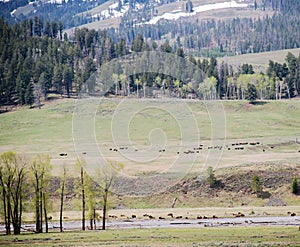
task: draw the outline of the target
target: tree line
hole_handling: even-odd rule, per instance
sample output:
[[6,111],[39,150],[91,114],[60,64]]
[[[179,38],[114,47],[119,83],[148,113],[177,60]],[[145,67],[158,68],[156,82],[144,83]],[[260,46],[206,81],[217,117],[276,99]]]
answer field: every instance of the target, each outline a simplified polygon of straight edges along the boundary
[[[96,229],[96,222],[100,217],[96,211],[101,209],[103,213],[101,217],[102,219],[102,229],[105,230],[106,226],[106,221],[110,191],[119,170],[123,168],[123,164],[109,164],[106,169],[100,172],[97,181],[86,172],[84,166],[84,161],[77,161],[76,167],[79,174],[77,178],[72,178],[68,175],[68,171],[65,166],[62,169],[62,176],[59,178],[54,178],[51,173],[52,167],[50,162],[51,158],[47,155],[38,155],[31,159],[11,151],[0,154],[0,183],[1,207],[3,219],[5,227],[5,233],[8,235],[12,234],[11,226],[13,229],[13,234],[20,234],[22,229],[22,217],[24,212],[34,212],[35,224],[35,233],[49,232],[49,222],[52,218],[51,213],[51,201],[56,200],[60,201],[59,210],[59,228],[61,233],[64,230],[63,225],[63,214],[65,206],[68,187],[71,187],[81,201],[82,217],[82,230],[86,230],[86,220],[89,220],[91,230]],[[57,184],[54,180],[58,180]]]
[[[299,59],[290,52],[286,58],[286,63],[281,64],[270,61],[267,73],[254,73],[252,66],[246,63],[237,69],[225,63],[219,64],[214,56],[209,59],[199,59],[191,55],[186,55],[182,48],[174,49],[167,41],[159,45],[154,41],[148,40],[139,33],[129,44],[125,39],[114,41],[106,31],[98,31],[85,29],[76,29],[70,37],[63,33],[63,26],[61,22],[44,22],[36,17],[11,26],[1,18],[0,23],[0,105],[25,104],[39,106],[42,100],[47,100],[48,96],[52,93],[68,97],[77,96],[85,87],[91,93],[95,85],[87,82],[91,75],[105,64],[113,60],[135,52],[154,51],[171,54],[197,66],[206,80],[193,78],[193,71],[185,70],[184,66],[173,68],[179,76],[185,75],[184,80],[157,72],[135,74],[126,76],[124,69],[111,76],[114,86],[108,90],[111,94],[128,96],[133,94],[139,97],[146,96],[146,88],[153,88],[165,95],[171,97],[187,98],[191,93],[202,99],[246,99],[251,91],[251,98],[270,99],[292,98],[298,95],[299,89]],[[171,62],[168,66],[173,66]]]

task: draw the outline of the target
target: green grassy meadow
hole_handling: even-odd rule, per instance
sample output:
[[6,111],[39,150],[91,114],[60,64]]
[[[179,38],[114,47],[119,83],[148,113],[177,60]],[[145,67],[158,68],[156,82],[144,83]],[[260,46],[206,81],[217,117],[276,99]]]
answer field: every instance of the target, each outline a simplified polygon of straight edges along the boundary
[[242,227],[234,228],[236,227],[214,228],[215,229],[209,228],[185,228],[163,229],[135,229],[113,230],[99,231],[75,232],[54,233],[46,234],[26,234],[18,236],[2,236],[0,240],[0,245],[7,246],[27,246],[31,245],[38,246],[299,246],[300,242],[300,235],[297,227]]
[[[299,162],[300,146],[294,141],[300,138],[300,100],[267,101],[256,104],[250,104],[245,101],[224,101],[216,103],[203,102],[195,100],[191,101],[154,100],[136,99],[103,99],[99,103],[94,119],[95,142],[105,159],[125,163],[125,172],[132,175],[147,172],[160,172],[168,167],[175,160],[182,163],[182,166],[194,164],[193,168],[195,172],[201,170],[209,155],[218,151],[214,150],[208,150],[208,146],[223,145],[221,156],[217,166],[222,167],[271,162],[281,164]],[[0,115],[0,148],[1,152],[12,150],[29,155],[42,154],[47,154],[51,155],[54,168],[58,165],[75,163],[77,156],[74,150],[72,127],[73,112],[76,102],[72,99],[62,99],[47,103],[40,109],[30,109],[24,108]],[[247,146],[243,151],[228,150],[234,142],[261,142],[256,146]],[[195,160],[183,153],[200,144],[204,144],[205,148],[195,156]],[[127,147],[127,149],[114,152],[110,149]],[[58,156],[63,152],[69,153],[67,157]],[[148,157],[151,161],[151,167],[147,161]],[[158,151],[165,148],[165,152]]]
[[[196,100],[186,100],[176,101],[168,99],[114,99],[102,98],[97,100],[96,112],[89,112],[94,107],[85,104],[83,116],[92,115],[96,143],[104,159],[122,162],[125,166],[123,173],[128,176],[134,176],[145,182],[148,175],[177,173],[182,177],[190,173],[192,177],[202,171],[215,156],[221,157],[215,165],[217,177],[229,175],[253,169],[270,171],[277,166],[285,167],[299,165],[300,145],[294,141],[300,138],[300,100],[259,101],[255,105],[245,101],[204,102]],[[132,229],[85,232],[73,232],[42,234],[23,234],[19,236],[0,236],[0,246],[25,246],[29,245],[42,246],[163,246],[299,246],[300,240],[298,227],[229,227],[211,228]],[[59,99],[48,102],[40,109],[21,108],[7,113],[0,114],[0,152],[11,150],[31,156],[38,154],[48,154],[52,156],[53,175],[58,176],[62,173],[62,164],[68,165],[69,173],[78,176],[78,167],[75,166],[77,155],[74,149],[72,126],[74,126],[73,117],[76,101],[72,99]],[[140,219],[145,212],[149,212],[157,217],[166,215],[174,197],[179,198],[173,213],[195,217],[199,214],[211,216],[227,217],[239,211],[253,216],[277,215],[284,216],[289,211],[299,214],[299,198],[295,195],[290,195],[288,185],[274,190],[266,189],[284,200],[288,206],[284,207],[265,207],[267,200],[258,198],[255,195],[219,192],[217,198],[210,194],[207,200],[192,194],[173,193],[160,195],[157,190],[155,195],[144,197],[125,195],[121,199],[117,196],[112,196],[110,214],[121,215],[136,214]],[[70,204],[66,210],[64,215],[70,220],[78,220],[80,216],[79,209],[80,202],[76,198]],[[242,142],[261,142],[254,146],[246,145],[244,150],[234,150],[232,144]],[[205,147],[194,156],[183,153],[202,143]],[[31,221],[34,214],[24,211],[24,221]],[[222,153],[218,150],[208,150],[208,146],[223,145]],[[58,219],[57,208],[54,203],[52,215],[54,220]],[[87,116],[86,123],[80,131],[84,132],[89,125]],[[156,185],[164,182],[164,176],[155,181]],[[123,209],[117,209],[120,203],[127,206]],[[68,153],[67,157],[60,157],[61,152]],[[127,187],[133,192],[136,187]],[[165,152],[159,152],[162,147]],[[118,148],[118,152],[111,150]]]

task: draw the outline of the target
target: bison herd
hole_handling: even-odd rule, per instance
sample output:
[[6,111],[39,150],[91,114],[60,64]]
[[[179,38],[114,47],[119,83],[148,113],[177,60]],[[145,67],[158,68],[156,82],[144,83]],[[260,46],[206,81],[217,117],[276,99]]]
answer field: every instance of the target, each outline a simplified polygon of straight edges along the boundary
[[[187,155],[190,154],[198,154],[202,151],[206,149],[207,150],[220,150],[218,151],[224,150],[228,150],[228,151],[232,150],[236,150],[236,151],[240,150],[244,150],[248,147],[258,146],[265,147],[262,149],[264,153],[265,152],[267,147],[271,148],[269,149],[274,149],[274,146],[269,145],[265,145],[265,146],[261,143],[257,141],[255,142],[236,142],[225,145],[212,145],[205,146],[204,144],[200,144],[192,148],[183,151],[183,154]],[[126,147],[117,147],[119,148],[114,147],[110,147],[109,150],[110,151],[114,152],[118,152],[122,150],[129,150],[129,146],[124,146]],[[164,149],[158,149],[158,153],[163,153],[167,151],[166,148],[162,148]],[[178,150],[176,153],[178,156],[180,153]],[[134,151],[138,151],[136,148]]]
[[[196,216],[192,216],[174,215],[173,213],[169,213],[163,216],[162,215],[157,217],[154,216],[148,213],[146,213],[140,216],[133,214],[129,216],[122,214],[119,217],[115,215],[109,215],[109,218],[112,219],[137,219],[141,219],[148,220],[146,219],[153,220],[157,219],[160,220],[165,220],[178,219],[176,220],[183,219],[199,219],[197,220],[206,219],[217,219],[219,218],[215,215],[209,216],[202,216],[198,215]],[[237,218],[246,216],[244,213],[240,212],[236,213],[233,213],[231,217],[235,217]],[[293,217],[294,216],[296,216],[296,213],[292,212],[288,212],[287,214]]]
[[[263,152],[266,152],[268,148],[269,149],[274,149],[275,145],[264,144],[258,141],[253,141],[249,142],[234,142],[229,144],[223,145],[211,145],[205,146],[204,144],[200,144],[190,149],[184,150],[182,153],[186,155],[193,154],[198,154],[202,151],[206,149],[207,150],[219,150],[219,151],[223,150],[232,151],[230,150],[240,151],[248,149],[246,148],[250,149],[253,147],[260,147]],[[111,147],[110,146],[109,151],[113,152],[117,152],[121,151],[128,150],[131,148],[127,146],[122,146],[124,147]],[[160,153],[164,153],[168,150],[165,148],[156,150]],[[62,152],[58,154],[61,157],[66,157],[68,153]],[[300,145],[300,140],[299,142],[296,138],[296,143]],[[136,152],[140,151],[138,149],[134,149],[135,153]],[[180,153],[178,150],[176,153],[178,156]],[[87,154],[87,152],[83,152],[82,154]],[[300,153],[300,150],[297,150],[298,153]]]

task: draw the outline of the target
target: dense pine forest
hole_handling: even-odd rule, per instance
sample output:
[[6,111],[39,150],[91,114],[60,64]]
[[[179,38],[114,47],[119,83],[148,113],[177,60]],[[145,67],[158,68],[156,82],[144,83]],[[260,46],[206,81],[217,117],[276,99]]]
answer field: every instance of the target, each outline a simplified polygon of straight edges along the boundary
[[[118,32],[119,35],[129,41],[135,38],[139,32],[146,38],[150,38],[153,40],[170,40],[174,49],[180,47],[199,56],[212,55],[222,56],[227,55],[233,55],[249,53],[254,53],[284,49],[296,48],[300,47],[300,34],[299,30],[300,22],[300,1],[294,1],[264,0],[261,5],[256,3],[259,1],[254,1],[255,3],[253,8],[264,11],[268,9],[274,11],[274,15],[261,18],[236,18],[220,20],[210,19],[201,21],[197,19],[193,22],[184,20],[175,22],[163,20],[154,25],[134,25],[131,18],[125,16],[122,21],[118,30],[111,29],[111,32]],[[141,20],[146,17],[142,13],[136,18]]]
[[[153,17],[153,5],[150,0],[144,1],[130,1],[130,5],[141,3],[145,4],[143,11],[131,9],[121,18],[121,22],[119,28],[109,28],[107,31],[110,37],[116,42],[121,39],[125,39],[129,44],[136,38],[138,34],[142,34],[145,39],[149,38],[158,42],[167,40],[174,50],[181,48],[198,56],[218,56],[254,53],[284,49],[299,48],[300,33],[298,29],[300,25],[300,5],[299,1],[290,0],[286,1],[276,0],[270,0],[254,1],[250,8],[259,11],[273,11],[274,15],[270,16],[266,15],[260,18],[239,18],[212,20],[191,20],[170,21],[162,20],[156,24],[151,25],[143,24],[148,20]],[[85,11],[101,5],[106,1],[103,0],[90,2],[77,0],[73,1],[64,1],[60,4],[50,2],[41,4],[37,2],[33,4],[35,11],[30,11],[25,15],[21,14],[14,17],[11,12],[18,7],[25,5],[22,0],[16,1],[0,2],[1,15],[11,24],[20,22],[26,19],[32,19],[36,16],[44,22],[58,22],[59,19],[63,24],[65,28],[69,28],[96,21],[100,18],[88,14],[80,14]],[[159,5],[167,4],[174,1],[160,1]],[[124,4],[128,1],[117,1]]]
[[[101,30],[76,29],[69,37],[64,31],[66,25],[71,26],[63,19],[57,22],[57,15],[49,15],[54,11],[48,11],[46,16],[38,12],[36,16],[21,21],[8,19],[4,14],[0,21],[0,106],[17,104],[35,106],[39,105],[42,100],[47,100],[50,93],[68,97],[76,97],[92,73],[111,60],[134,52],[149,51],[161,51],[166,53],[175,54],[197,65],[205,75],[206,79],[195,82],[188,78],[185,82],[160,73],[145,73],[124,77],[122,70],[114,79],[114,85],[108,93],[117,95],[145,97],[146,86],[161,91],[161,95],[184,98],[197,97],[204,99],[276,99],[297,97],[300,89],[300,56],[296,57],[291,53],[287,54],[285,63],[281,64],[270,61],[267,73],[255,73],[251,65],[246,63],[237,68],[225,63],[218,64],[216,56],[232,55],[250,53],[254,53],[300,47],[300,34],[299,30],[300,22],[300,5],[298,1],[263,0],[265,1],[255,1],[254,8],[261,9],[272,9],[275,14],[261,19],[247,18],[236,18],[224,20],[208,20],[191,22],[185,21],[176,22],[163,20],[156,25],[134,25],[130,21],[129,16],[125,15],[118,29],[112,28]],[[15,8],[23,3],[11,1],[5,4]],[[48,9],[54,6],[45,4],[44,8]],[[67,9],[70,3],[63,2]],[[199,59],[200,55],[208,58]]]
[[130,44],[123,39],[115,41],[104,31],[99,31],[84,29],[76,29],[72,38],[63,33],[63,26],[61,22],[44,22],[37,17],[11,26],[2,19],[0,21],[0,85],[1,105],[11,105],[18,104],[37,105],[43,100],[47,100],[48,94],[53,93],[68,97],[76,96],[92,73],[101,67],[101,65],[115,58],[134,52],[155,50],[178,55],[197,65],[205,74],[207,78],[203,82],[199,81],[197,85],[192,87],[190,82],[182,82],[175,78],[161,74],[144,74],[133,75],[126,78],[119,76],[115,78],[116,86],[111,89],[112,94],[118,94],[129,95],[133,93],[140,92],[147,86],[154,87],[167,96],[187,98],[191,93],[203,99],[272,99],[291,98],[297,96],[300,88],[300,57],[295,57],[292,53],[287,54],[286,63],[280,64],[270,61],[268,70],[266,74],[255,74],[251,65],[246,63],[236,70],[230,65],[224,63],[218,64],[216,58],[198,59],[190,55],[185,55],[184,50],[180,48],[174,49],[166,42],[159,46],[153,41],[146,42],[143,36],[139,34]]
[[284,49],[299,48],[300,32],[299,33],[300,18],[293,16],[276,14],[272,17],[264,17],[263,19],[239,18],[235,18],[230,20],[216,21],[215,19],[193,23],[189,22],[165,22],[154,25],[137,26],[132,28],[125,25],[120,31],[124,38],[130,41],[135,38],[137,33],[141,33],[144,37],[159,41],[166,37],[171,37],[173,48],[182,47],[190,52],[200,55],[209,55],[213,52],[207,53],[206,49],[215,50],[217,55],[221,56],[228,55],[235,55],[249,53],[254,53]]

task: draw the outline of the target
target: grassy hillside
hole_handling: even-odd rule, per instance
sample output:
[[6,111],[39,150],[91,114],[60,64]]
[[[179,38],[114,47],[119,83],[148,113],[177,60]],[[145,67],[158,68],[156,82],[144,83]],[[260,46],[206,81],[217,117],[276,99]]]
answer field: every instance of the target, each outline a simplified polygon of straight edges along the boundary
[[297,57],[298,57],[300,53],[300,48],[296,48],[298,49],[292,49],[280,50],[276,51],[259,53],[251,54],[247,54],[235,56],[226,57],[218,58],[218,59],[219,64],[222,60],[223,61],[236,67],[240,66],[244,63],[248,63],[253,65],[255,71],[258,72],[265,72],[268,66],[268,64],[269,60],[273,60],[275,62],[283,63],[285,62],[285,58],[288,52],[294,53],[293,54]]
[[[185,101],[175,102],[171,100],[163,100],[157,101],[138,99],[140,100],[101,99],[98,109],[95,115],[95,137],[104,158],[125,163],[125,174],[138,174],[168,171],[174,162],[182,165],[178,172],[185,172],[192,167],[193,171],[200,172],[212,156],[221,157],[219,161],[210,161],[219,167],[223,167],[256,163],[261,164],[268,162],[281,164],[286,163],[295,163],[300,155],[300,145],[295,142],[296,138],[300,139],[300,100],[258,102],[258,104],[250,104],[244,101],[225,101],[220,105],[207,105],[207,102],[196,101]],[[64,99],[48,103],[41,109],[22,109],[0,115],[0,151],[13,150],[31,155],[39,153],[47,153],[51,155],[54,166],[61,164],[74,164],[77,157],[74,148],[72,129],[72,120],[74,105],[74,99]],[[243,149],[236,149],[235,143],[247,142],[247,145],[242,145]],[[59,157],[62,152],[68,153],[68,157]],[[193,150],[201,144],[203,145],[202,150]],[[259,145],[250,145],[250,142],[259,142]],[[213,148],[217,145],[222,146],[221,150]]]
[[[203,102],[198,100],[178,101],[167,99],[156,100],[134,99],[124,100],[101,98],[95,112],[89,112],[91,108],[88,104],[84,105],[82,134],[86,132],[90,123],[88,119],[91,114],[94,137],[80,144],[86,145],[86,156],[100,158],[124,163],[125,167],[116,182],[110,204],[115,210],[109,213],[130,215],[135,213],[141,217],[146,212],[150,212],[157,217],[164,215],[159,211],[152,210],[152,208],[169,208],[175,197],[178,199],[176,203],[177,214],[186,215],[185,207],[212,207],[217,205],[221,209],[203,209],[201,214],[222,217],[241,211],[247,215],[255,216],[274,215],[287,215],[288,211],[300,214],[298,203],[300,197],[291,193],[290,186],[293,177],[299,174],[300,145],[295,142],[296,138],[300,139],[300,100],[272,101],[259,101],[253,104],[243,101]],[[13,150],[30,155],[44,153],[52,155],[53,175],[59,177],[62,173],[62,165],[66,165],[69,177],[78,177],[79,171],[75,164],[77,156],[74,150],[72,126],[76,126],[73,116],[75,105],[75,99],[62,99],[48,102],[40,109],[19,109],[11,112],[0,114],[0,151]],[[225,186],[211,188],[200,178],[206,176],[207,165],[214,166],[216,178]],[[71,178],[68,183],[69,200],[67,210],[80,210],[80,199],[74,196],[76,192],[71,185],[75,179]],[[251,178],[257,174],[261,180],[266,198],[258,198],[251,190]],[[79,213],[66,212],[67,218],[75,220],[79,218]],[[58,211],[58,198],[53,196],[53,211]],[[53,177],[52,189],[58,188],[59,178]],[[96,145],[100,152],[95,154],[89,152],[95,148],[89,148],[91,144]],[[32,220],[33,214],[25,213],[23,219]],[[196,217],[196,212],[185,216]],[[53,217],[57,220],[58,214],[53,212]],[[60,153],[67,153],[67,156],[60,157]],[[139,211],[127,211],[130,209],[142,209]],[[224,122],[220,116],[225,115]],[[281,203],[287,206],[283,209]]]
[[[115,18],[109,19],[97,21],[89,23],[82,25],[76,27],[79,28],[85,28],[97,30],[102,30],[110,28],[118,28],[121,20],[120,16]],[[66,30],[66,33],[70,34],[71,33],[73,29],[70,29]]]

